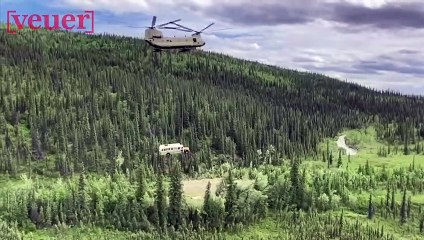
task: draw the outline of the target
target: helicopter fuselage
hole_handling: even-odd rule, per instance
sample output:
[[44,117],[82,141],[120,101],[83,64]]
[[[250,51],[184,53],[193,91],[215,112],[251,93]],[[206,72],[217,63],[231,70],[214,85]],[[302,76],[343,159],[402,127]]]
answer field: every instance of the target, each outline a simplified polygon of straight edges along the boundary
[[201,34],[194,34],[189,37],[163,37],[162,32],[156,29],[147,29],[145,35],[145,41],[154,48],[162,50],[169,49],[191,49],[204,46],[205,44],[200,35]]

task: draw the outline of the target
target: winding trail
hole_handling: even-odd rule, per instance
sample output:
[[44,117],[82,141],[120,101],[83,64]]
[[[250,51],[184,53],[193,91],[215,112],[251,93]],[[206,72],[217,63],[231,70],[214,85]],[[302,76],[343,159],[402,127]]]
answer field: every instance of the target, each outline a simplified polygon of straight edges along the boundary
[[340,149],[341,148],[345,149],[347,154],[350,155],[355,155],[357,154],[357,150],[351,148],[346,145],[345,135],[343,135],[339,137],[337,141],[337,145]]

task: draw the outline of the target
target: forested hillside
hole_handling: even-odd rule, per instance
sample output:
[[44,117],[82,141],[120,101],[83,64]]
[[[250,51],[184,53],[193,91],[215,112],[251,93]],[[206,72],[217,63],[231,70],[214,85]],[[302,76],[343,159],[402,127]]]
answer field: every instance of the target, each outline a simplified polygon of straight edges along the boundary
[[[121,150],[124,160],[123,169],[132,169],[143,159],[154,166],[158,166],[156,154],[159,143],[178,142],[189,145],[197,157],[197,162],[207,168],[228,159],[217,159],[210,161],[212,153],[219,153],[234,157],[237,164],[247,166],[252,162],[257,165],[255,158],[256,150],[263,149],[272,144],[284,158],[317,154],[317,144],[325,137],[331,137],[344,128],[359,128],[378,119],[382,124],[394,121],[409,122],[419,128],[418,123],[423,123],[424,109],[424,100],[387,93],[380,93],[315,74],[310,74],[261,65],[211,53],[199,52],[184,54],[174,54],[162,53],[155,56],[144,42],[138,39],[109,36],[90,36],[58,32],[29,31],[16,35],[0,34],[2,64],[0,90],[1,94],[0,103],[2,113],[0,117],[1,135],[0,170],[16,173],[34,157],[33,171],[41,172],[58,170],[63,174],[81,170],[83,166],[90,171],[102,171],[115,168],[114,160]],[[276,164],[282,161],[277,157]]]
[[[88,35],[40,30],[36,31],[21,31],[16,36],[0,31],[0,239],[20,239],[20,235],[43,239],[60,234],[81,239],[91,234],[118,239],[193,239],[234,238],[247,226],[267,228],[274,239],[397,239],[399,235],[411,239],[424,232],[423,200],[419,197],[424,187],[424,171],[419,165],[424,162],[424,99],[390,92],[380,92],[317,74],[278,68],[203,51],[187,53],[154,53],[141,39],[104,35]],[[210,185],[201,187],[202,201],[183,197],[182,181],[190,178],[224,178],[214,192]],[[179,142],[190,147],[193,155],[166,161],[158,155],[158,144]],[[348,144],[367,151],[352,159],[331,143],[338,134],[349,129],[367,129],[365,133],[349,132]],[[393,169],[379,168],[389,161]],[[270,226],[261,224],[261,220],[270,221]],[[256,235],[245,235],[250,239],[258,239]]]

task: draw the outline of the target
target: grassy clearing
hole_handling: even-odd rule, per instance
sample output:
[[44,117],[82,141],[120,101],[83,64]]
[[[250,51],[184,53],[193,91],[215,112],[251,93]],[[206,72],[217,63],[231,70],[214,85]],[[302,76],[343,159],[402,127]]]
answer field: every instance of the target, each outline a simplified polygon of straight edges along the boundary
[[[183,190],[186,200],[189,205],[201,208],[203,203],[206,189],[208,182],[212,183],[211,184],[211,193],[214,197],[218,186],[224,178],[208,178],[204,179],[184,180],[183,183]],[[253,186],[254,181],[246,179],[247,177],[235,181],[238,186],[243,189],[249,188]]]
[[187,180],[183,181],[183,190],[185,195],[194,199],[203,199],[206,188],[209,181],[211,184],[211,193],[215,193],[217,185],[223,180],[220,178],[212,178],[214,179],[209,179],[191,180]]
[[[336,166],[339,154],[339,149],[336,143],[339,136],[346,135],[347,145],[353,145],[358,149],[358,153],[354,156],[350,156],[350,161],[348,161],[349,157],[342,150],[342,168],[345,168],[351,171],[357,171],[359,166],[364,166],[368,162],[371,167],[378,168],[382,168],[384,167],[389,171],[394,168],[407,168],[413,164],[417,167],[424,167],[424,154],[416,155],[412,154],[408,155],[404,155],[402,150],[404,146],[398,146],[398,152],[396,153],[393,146],[390,154],[385,157],[378,155],[379,149],[383,147],[387,147],[387,145],[377,140],[377,135],[374,127],[369,127],[365,129],[355,130],[348,130],[344,131],[335,137],[326,139],[321,143],[319,147],[322,151],[326,151],[327,145],[327,140],[329,143],[329,149],[333,154],[333,167]],[[327,168],[327,163],[320,161],[306,162],[306,164],[312,167],[323,168]],[[410,146],[411,149],[414,146]],[[319,156],[320,160],[321,156]]]
[[194,207],[201,208],[203,204],[203,200],[206,189],[208,182],[212,183],[211,184],[211,193],[214,195],[218,184],[222,181],[222,178],[208,178],[210,179],[188,180],[184,180],[183,183],[183,190],[187,204]]

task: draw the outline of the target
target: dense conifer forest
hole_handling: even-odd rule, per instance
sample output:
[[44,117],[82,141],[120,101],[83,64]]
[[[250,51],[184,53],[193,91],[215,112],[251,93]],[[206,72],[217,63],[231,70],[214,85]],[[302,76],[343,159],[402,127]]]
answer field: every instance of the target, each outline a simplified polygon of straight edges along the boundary
[[[150,239],[259,239],[418,239],[424,236],[423,190],[424,184],[424,170],[420,164],[424,162],[424,99],[392,92],[377,91],[317,74],[300,72],[233,58],[222,54],[200,51],[185,53],[169,52],[155,53],[140,39],[107,35],[89,35],[51,31],[23,31],[14,36],[0,31],[0,191],[0,239],[42,239],[61,234],[63,238]],[[202,200],[187,198],[182,185],[190,185],[190,180],[223,178],[212,192],[210,181],[201,186]],[[163,159],[158,153],[159,144],[179,142],[190,147],[192,154]],[[359,148],[359,156],[350,156],[336,146],[334,139],[342,132],[346,133],[349,146]],[[274,235],[261,234],[264,229]],[[369,149],[362,155],[361,149]]]

